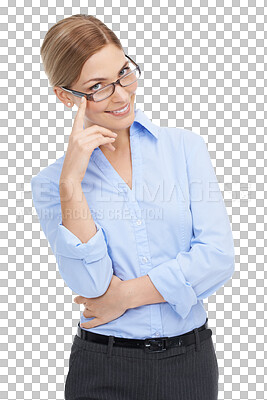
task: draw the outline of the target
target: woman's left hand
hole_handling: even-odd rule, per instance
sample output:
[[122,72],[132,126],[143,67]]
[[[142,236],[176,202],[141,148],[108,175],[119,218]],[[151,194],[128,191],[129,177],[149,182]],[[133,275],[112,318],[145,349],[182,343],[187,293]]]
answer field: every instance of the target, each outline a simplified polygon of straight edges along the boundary
[[106,292],[102,296],[95,298],[87,298],[82,296],[78,296],[73,299],[76,304],[84,304],[85,308],[83,314],[85,318],[95,317],[95,318],[79,326],[89,329],[104,324],[113,320],[121,316],[127,309],[124,304],[125,302],[123,298],[122,292],[121,288],[124,281],[117,277],[118,276],[113,275],[109,286]]

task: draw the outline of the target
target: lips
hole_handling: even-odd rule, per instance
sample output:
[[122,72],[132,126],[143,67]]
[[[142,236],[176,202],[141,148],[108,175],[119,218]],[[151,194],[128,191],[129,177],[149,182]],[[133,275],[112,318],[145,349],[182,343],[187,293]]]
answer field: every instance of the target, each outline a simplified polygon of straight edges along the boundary
[[108,112],[112,112],[119,111],[123,109],[128,106],[129,103],[126,104],[120,108],[115,110],[105,111]]

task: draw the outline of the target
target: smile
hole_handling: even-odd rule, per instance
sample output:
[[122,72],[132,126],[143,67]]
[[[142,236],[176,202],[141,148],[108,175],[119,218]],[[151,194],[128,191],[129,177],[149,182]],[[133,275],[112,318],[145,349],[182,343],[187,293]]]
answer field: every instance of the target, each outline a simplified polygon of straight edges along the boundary
[[118,111],[105,111],[111,114],[112,115],[126,115],[130,110],[130,104],[129,102],[126,106]]

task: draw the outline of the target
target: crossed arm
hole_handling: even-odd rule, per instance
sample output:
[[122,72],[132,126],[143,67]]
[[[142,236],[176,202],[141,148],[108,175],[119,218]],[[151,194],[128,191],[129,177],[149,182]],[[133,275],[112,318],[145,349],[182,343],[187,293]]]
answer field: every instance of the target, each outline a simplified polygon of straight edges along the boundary
[[[222,196],[205,142],[201,137],[195,137],[196,144],[187,159],[188,177],[188,184],[192,191],[190,206],[192,215],[194,234],[191,239],[189,251],[177,251],[177,255],[154,267],[144,276],[129,280],[123,281],[113,274],[112,261],[107,250],[107,243],[104,230],[95,220],[97,231],[89,241],[84,243],[62,224],[61,206],[57,183],[45,177],[34,177],[31,182],[34,204],[44,232],[56,257],[60,274],[70,289],[81,295],[76,298],[76,303],[86,305],[84,313],[85,318],[96,317],[85,324],[87,328],[98,326],[119,317],[128,309],[148,304],[167,302],[183,319],[187,317],[192,307],[197,301],[208,297],[224,284],[232,275],[234,271],[234,244],[230,224]],[[214,191],[218,196],[214,199],[208,196],[210,183],[215,184]],[[197,188],[201,190],[202,195],[199,200]]]
[[151,281],[148,275],[143,276],[133,279],[124,281],[120,280],[117,276],[113,275],[109,288],[102,296],[95,298],[86,298],[82,296],[78,296],[73,300],[78,304],[84,304],[85,308],[84,315],[87,318],[96,317],[80,326],[89,329],[108,322],[122,315],[127,309],[149,304],[153,304],[162,302],[166,302]]
[[166,301],[155,287],[148,275],[129,280],[122,281],[122,295],[125,302],[127,308],[133,308],[138,307],[143,305],[159,303]]

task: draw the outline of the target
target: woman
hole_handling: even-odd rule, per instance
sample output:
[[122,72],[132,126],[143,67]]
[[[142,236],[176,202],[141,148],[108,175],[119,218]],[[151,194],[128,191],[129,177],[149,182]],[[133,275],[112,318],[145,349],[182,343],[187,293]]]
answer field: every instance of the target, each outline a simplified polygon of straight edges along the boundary
[[185,129],[163,128],[154,125],[140,109],[133,109],[140,68],[130,56],[125,55],[120,42],[114,33],[97,18],[85,15],[75,15],[57,22],[47,33],[41,49],[45,71],[58,99],[69,108],[76,104],[78,109],[70,136],[66,154],[38,173],[31,181],[33,200],[43,230],[55,255],[61,276],[69,287],[78,295],[74,301],[85,306],[72,344],[65,390],[65,399],[119,399],[123,400],[160,399],[217,400],[219,374],[217,360],[203,300],[211,295],[232,277],[234,269],[234,253],[233,238],[227,213],[205,142],[198,134]]

